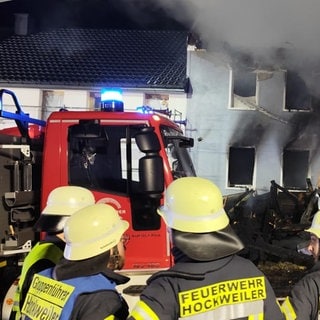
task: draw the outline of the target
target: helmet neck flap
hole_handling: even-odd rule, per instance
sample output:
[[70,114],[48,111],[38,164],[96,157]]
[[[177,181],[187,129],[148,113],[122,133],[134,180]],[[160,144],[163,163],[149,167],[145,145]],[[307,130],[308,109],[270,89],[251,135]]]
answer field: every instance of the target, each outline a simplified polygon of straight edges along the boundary
[[194,260],[201,261],[207,261],[216,260],[236,253],[240,251],[245,247],[230,225],[229,225],[223,229],[214,232],[204,233],[198,233],[184,232],[172,229],[172,236],[174,245],[190,258]]

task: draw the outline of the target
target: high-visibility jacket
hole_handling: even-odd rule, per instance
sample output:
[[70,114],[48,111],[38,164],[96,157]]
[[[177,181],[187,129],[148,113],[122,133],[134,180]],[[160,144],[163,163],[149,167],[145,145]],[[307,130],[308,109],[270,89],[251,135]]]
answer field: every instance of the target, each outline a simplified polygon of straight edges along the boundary
[[140,296],[140,300],[130,314],[129,319],[142,320],[190,319],[194,320],[211,319],[223,320],[234,319],[256,319],[277,320],[284,319],[272,288],[265,276],[252,262],[239,256],[234,255],[217,260],[206,262],[179,262],[173,267],[167,271],[157,273],[149,279],[147,286]]
[[[60,282],[59,281],[49,282],[43,282],[40,280],[46,278],[53,279],[53,268],[50,268],[43,271],[38,274],[34,275],[35,280],[31,285],[29,292],[32,289],[33,285],[38,291],[34,291],[32,295],[27,295],[25,301],[23,308],[34,314],[34,317],[25,317],[26,320],[33,319],[40,319],[42,314],[44,319],[46,318],[64,320],[69,320],[74,310],[74,306],[77,299],[81,294],[88,294],[101,291],[110,290],[116,292],[115,288],[116,284],[102,274],[97,274],[89,276],[67,279]],[[63,284],[67,284],[69,288],[71,288],[70,294],[66,300],[65,296]],[[47,301],[45,294],[49,291],[51,299]],[[113,319],[113,315],[107,315],[103,318],[108,318]],[[62,302],[61,306],[57,301],[59,297]],[[34,292],[38,292],[38,296],[34,296]],[[46,277],[41,279],[38,275]],[[61,314],[56,312],[61,310]],[[24,309],[22,309],[22,313],[24,314]],[[45,299],[41,302],[41,298]],[[52,286],[49,290],[50,284]]]
[[35,245],[27,255],[24,260],[17,288],[14,297],[14,301],[12,311],[13,316],[10,317],[10,318],[14,317],[15,320],[21,319],[21,310],[24,300],[26,293],[31,282],[34,274],[43,270],[51,267],[57,263],[63,256],[63,251],[65,244],[61,239],[55,236],[49,236],[46,240],[38,242]]

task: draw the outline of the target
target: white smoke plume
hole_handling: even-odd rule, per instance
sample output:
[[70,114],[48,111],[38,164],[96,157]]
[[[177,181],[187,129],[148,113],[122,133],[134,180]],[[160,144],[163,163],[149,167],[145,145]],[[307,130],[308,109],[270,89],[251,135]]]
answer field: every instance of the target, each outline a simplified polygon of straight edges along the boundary
[[[270,65],[287,68],[299,73],[311,87],[320,74],[320,65],[319,61],[320,49],[320,0],[314,0],[157,0],[152,3],[166,10],[169,15],[182,23],[191,30],[199,35],[206,49],[227,54],[233,59],[241,63],[249,62],[259,66]],[[140,5],[147,2],[137,0]]]
[[256,52],[273,47],[282,47],[292,49],[297,52],[302,52],[311,59],[317,58],[319,53],[320,45],[319,37],[320,31],[320,2],[317,0],[246,0],[158,0],[158,3],[166,8],[170,14],[183,23],[191,23],[193,29],[199,32],[210,44],[226,42],[233,46],[252,52]]

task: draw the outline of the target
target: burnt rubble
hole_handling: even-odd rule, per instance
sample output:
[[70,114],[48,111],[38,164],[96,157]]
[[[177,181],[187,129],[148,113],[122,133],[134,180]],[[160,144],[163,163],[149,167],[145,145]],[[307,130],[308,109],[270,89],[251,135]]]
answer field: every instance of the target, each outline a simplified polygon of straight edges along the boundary
[[306,189],[295,191],[289,190],[279,185],[275,181],[271,181],[270,191],[264,194],[258,195],[255,190],[251,190],[247,189],[242,193],[225,196],[225,209],[230,219],[231,224],[238,235],[244,243],[245,247],[239,254],[251,260],[266,274],[275,290],[277,297],[287,295],[290,289],[312,266],[314,261],[312,256],[302,253],[303,248],[307,246],[310,233],[303,231],[310,226],[314,215],[318,210],[319,190],[313,188],[309,179],[306,179]]

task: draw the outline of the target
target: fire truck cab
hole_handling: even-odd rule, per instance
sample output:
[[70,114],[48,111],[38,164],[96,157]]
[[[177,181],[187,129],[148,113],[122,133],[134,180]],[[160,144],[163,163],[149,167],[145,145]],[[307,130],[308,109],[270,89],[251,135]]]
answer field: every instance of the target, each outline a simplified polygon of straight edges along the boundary
[[47,197],[51,190],[59,186],[68,185],[76,185],[85,187],[91,190],[94,194],[96,202],[110,204],[118,211],[122,218],[128,221],[131,227],[125,232],[126,262],[123,270],[132,280],[126,285],[120,288],[128,301],[129,305],[133,303],[143,288],[145,281],[153,272],[170,267],[172,263],[169,240],[166,227],[157,213],[157,209],[163,201],[163,191],[173,180],[182,177],[196,175],[188,150],[193,144],[193,140],[184,136],[180,126],[161,113],[155,113],[147,109],[147,113],[135,112],[123,112],[120,100],[106,100],[102,105],[101,111],[60,111],[51,113],[47,120],[44,130],[42,157],[40,209],[45,207]]
[[107,203],[116,208],[121,216],[130,223],[130,228],[126,234],[127,240],[127,248],[126,269],[140,270],[153,268],[164,268],[170,266],[170,253],[166,233],[166,229],[156,211],[162,200],[162,194],[166,185],[176,178],[189,175],[196,175],[186,147],[190,146],[190,140],[182,136],[181,128],[162,115],[149,114],[114,112],[64,112],[52,113],[47,122],[44,146],[42,196],[43,201],[42,208],[50,191],[57,186],[66,185],[77,185],[85,187],[93,191],[97,202]]

